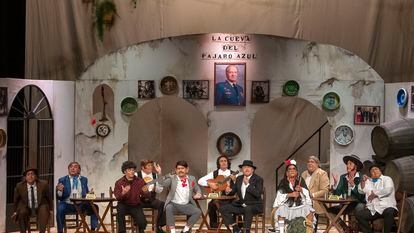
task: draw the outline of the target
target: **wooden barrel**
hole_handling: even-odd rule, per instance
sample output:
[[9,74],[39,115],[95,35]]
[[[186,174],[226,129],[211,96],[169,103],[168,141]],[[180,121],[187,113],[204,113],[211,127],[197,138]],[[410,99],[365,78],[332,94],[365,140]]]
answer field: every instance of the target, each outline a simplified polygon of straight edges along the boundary
[[401,191],[401,192],[405,191],[410,194],[414,194],[414,156],[408,156],[393,160],[388,162],[385,169],[385,175],[389,176],[393,179],[396,192],[397,191]]
[[407,197],[404,204],[404,207],[402,219],[402,232],[405,233],[413,233],[414,231],[414,220],[413,222],[414,214],[414,196],[410,196],[412,197]]
[[374,128],[371,133],[371,139],[372,147],[378,157],[382,158],[386,158],[389,160],[405,156],[414,154],[414,119],[404,119],[399,121],[387,122],[375,127]]

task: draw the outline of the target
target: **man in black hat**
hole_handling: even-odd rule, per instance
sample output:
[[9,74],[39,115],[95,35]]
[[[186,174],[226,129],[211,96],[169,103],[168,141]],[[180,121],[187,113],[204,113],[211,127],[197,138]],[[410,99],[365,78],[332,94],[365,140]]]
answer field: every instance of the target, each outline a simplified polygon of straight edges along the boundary
[[24,180],[16,185],[14,192],[14,212],[12,218],[18,220],[20,228],[20,232],[27,232],[29,225],[29,217],[36,215],[37,217],[39,229],[40,232],[45,232],[49,217],[53,210],[53,203],[52,194],[49,187],[48,182],[38,179],[38,170],[34,168],[28,168],[23,174]]
[[[334,195],[341,195],[344,197],[351,198],[356,201],[351,203],[344,211],[344,213],[357,212],[362,211],[364,208],[365,198],[364,194],[359,193],[358,186],[361,180],[361,176],[359,171],[363,168],[363,164],[357,155],[350,155],[348,156],[344,156],[343,160],[346,166],[347,173],[341,175],[338,182],[338,177],[333,174],[334,183],[333,192]],[[328,212],[338,214],[342,206],[336,206],[328,209]],[[346,228],[346,224],[340,219],[338,219],[340,227]]]
[[231,187],[227,187],[225,191],[227,195],[233,195],[237,193],[239,198],[231,203],[223,206],[220,209],[224,222],[226,226],[233,227],[233,232],[237,233],[241,232],[240,229],[236,223],[233,214],[244,214],[244,222],[243,227],[245,232],[249,233],[252,221],[254,215],[261,213],[263,209],[263,202],[262,198],[263,188],[263,179],[259,176],[254,173],[256,168],[251,160],[244,160],[242,164],[238,166],[242,169],[243,175],[238,176],[235,183]]
[[382,175],[382,172],[379,165],[374,164],[370,166],[369,170],[371,177],[364,175],[358,187],[359,192],[365,194],[367,203],[366,208],[362,211],[356,212],[355,214],[362,232],[367,233],[373,232],[371,229],[369,222],[379,218],[384,218],[384,228],[383,233],[387,233],[391,232],[391,229],[394,222],[394,217],[398,212],[396,199],[395,198],[395,190],[393,181],[391,177]]
[[114,194],[118,202],[117,207],[117,211],[118,233],[126,233],[125,220],[125,215],[129,214],[133,218],[135,223],[138,225],[139,233],[144,233],[147,223],[143,210],[141,198],[148,193],[144,192],[145,181],[135,175],[137,165],[132,161],[125,161],[122,165],[121,169],[124,175],[124,176],[117,180],[115,184],[114,190]]

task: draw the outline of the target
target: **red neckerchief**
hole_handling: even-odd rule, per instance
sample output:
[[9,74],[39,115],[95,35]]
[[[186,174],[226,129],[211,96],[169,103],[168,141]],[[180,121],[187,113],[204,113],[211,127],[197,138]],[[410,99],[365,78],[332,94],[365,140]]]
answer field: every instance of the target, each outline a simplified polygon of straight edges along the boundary
[[187,187],[187,178],[180,178],[182,185],[182,187]]

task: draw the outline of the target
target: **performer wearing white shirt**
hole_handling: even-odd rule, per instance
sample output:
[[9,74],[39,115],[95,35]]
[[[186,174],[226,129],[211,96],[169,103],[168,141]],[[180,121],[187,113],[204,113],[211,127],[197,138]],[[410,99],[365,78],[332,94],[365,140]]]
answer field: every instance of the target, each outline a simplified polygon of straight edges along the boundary
[[[218,184],[210,180],[216,179],[219,175],[226,177],[230,176],[232,173],[231,169],[230,171],[231,163],[226,155],[222,155],[217,158],[216,164],[217,166],[217,170],[215,170],[209,173],[198,180],[198,183],[200,186],[209,187],[213,190],[215,190],[218,188]],[[216,202],[217,201],[213,200],[209,202],[208,206],[208,210],[210,222],[210,227],[213,228],[217,228],[218,224],[217,207]],[[220,205],[223,205],[230,202],[232,201],[219,201]],[[228,182],[231,186],[234,182],[235,181],[232,179]],[[225,195],[224,191],[223,193],[222,191],[221,195]],[[233,178],[235,179],[235,176],[231,178]]]
[[[166,225],[166,222],[164,208],[164,202],[157,199],[156,196],[157,193],[161,193],[163,190],[162,186],[156,183],[147,186],[147,191],[151,195],[144,195],[141,199],[143,208],[151,208],[157,210],[157,214],[156,233],[164,233],[162,227]],[[141,160],[141,171],[137,172],[136,175],[141,178],[147,183],[151,182],[159,177],[161,174],[162,169],[161,169],[160,165],[151,160]]]
[[369,170],[372,178],[368,178],[365,174],[358,187],[359,193],[364,194],[367,202],[366,207],[363,211],[356,212],[355,215],[359,223],[361,229],[364,233],[368,233],[372,232],[369,222],[378,218],[384,218],[384,233],[390,233],[394,220],[394,216],[397,214],[398,210],[396,206],[395,192],[393,180],[390,177],[382,175],[379,165],[372,165]]

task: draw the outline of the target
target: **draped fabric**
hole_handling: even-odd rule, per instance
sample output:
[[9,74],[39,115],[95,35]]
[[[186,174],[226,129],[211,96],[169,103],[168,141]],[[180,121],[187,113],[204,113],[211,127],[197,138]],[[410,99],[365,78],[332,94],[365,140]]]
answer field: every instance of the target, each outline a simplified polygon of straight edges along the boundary
[[226,33],[241,33],[274,35],[331,44],[346,49],[359,56],[374,68],[386,82],[398,82],[414,80],[414,10],[414,1],[408,0],[247,0],[137,0],[137,8],[133,7],[132,0],[114,0],[117,7],[117,15],[112,29],[105,32],[103,43],[97,39],[93,23],[93,3],[85,3],[81,0],[26,0],[27,7],[26,28],[26,47],[25,78],[37,79],[74,80],[97,59],[112,51],[137,43],[161,38],[192,34],[221,32]]

